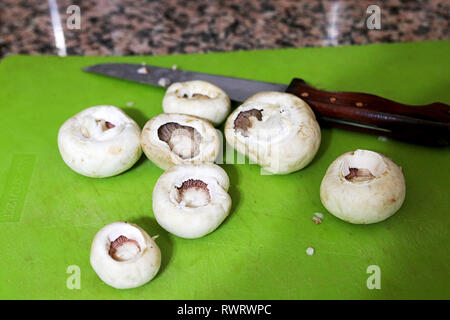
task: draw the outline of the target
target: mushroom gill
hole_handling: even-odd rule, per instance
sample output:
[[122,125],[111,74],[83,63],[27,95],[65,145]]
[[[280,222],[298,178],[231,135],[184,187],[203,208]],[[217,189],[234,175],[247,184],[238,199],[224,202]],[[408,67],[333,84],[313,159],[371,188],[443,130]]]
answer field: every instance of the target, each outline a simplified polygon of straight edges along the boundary
[[207,184],[201,180],[195,179],[188,179],[182,183],[180,187],[175,187],[178,191],[178,198],[177,200],[179,203],[184,202],[187,207],[198,207],[206,205],[210,202],[211,198],[210,191]]
[[132,258],[141,251],[141,249],[137,241],[126,237],[122,235],[110,243],[109,255],[116,261],[124,261],[128,260]]
[[250,110],[240,112],[234,121],[234,129],[238,132],[240,132],[243,136],[247,137],[248,135],[248,128],[251,128],[252,124],[250,117],[254,117],[259,121],[263,120],[262,119],[262,112],[263,110],[252,109]]
[[99,123],[103,132],[113,128],[116,126],[114,124],[108,121],[104,120],[95,120],[95,121],[98,126]]
[[189,159],[199,155],[200,149],[201,135],[194,127],[184,126],[174,122],[168,122],[158,128],[158,136],[160,140],[166,142],[169,146],[172,151],[177,154],[180,158],[185,159]]
[[190,95],[186,93],[179,97],[186,99],[211,99],[211,97],[207,95],[199,93],[195,93],[191,95]]
[[349,168],[350,173],[345,176],[345,179],[351,182],[361,182],[368,181],[376,177],[371,173],[372,172],[368,169],[362,168]]

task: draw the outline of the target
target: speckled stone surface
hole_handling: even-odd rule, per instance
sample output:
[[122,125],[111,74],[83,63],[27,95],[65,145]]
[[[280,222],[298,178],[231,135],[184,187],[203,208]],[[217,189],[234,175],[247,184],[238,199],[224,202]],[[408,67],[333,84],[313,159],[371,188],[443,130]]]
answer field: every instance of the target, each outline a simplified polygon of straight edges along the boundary
[[[308,1],[281,0],[277,1],[261,0],[229,0],[225,1],[213,0],[185,1],[168,0],[164,1],[138,0],[94,0],[88,1],[58,0],[58,4],[64,30],[67,53],[73,55],[140,55],[206,52],[314,46],[326,46],[411,41],[450,39],[450,1],[391,0],[381,1],[336,1],[330,0]],[[57,54],[47,1],[1,0],[0,5],[0,57],[12,54]],[[367,6],[377,4],[381,9],[381,30],[369,30],[366,26]],[[67,15],[66,8],[73,3],[81,8],[81,30],[69,30],[66,25]]]

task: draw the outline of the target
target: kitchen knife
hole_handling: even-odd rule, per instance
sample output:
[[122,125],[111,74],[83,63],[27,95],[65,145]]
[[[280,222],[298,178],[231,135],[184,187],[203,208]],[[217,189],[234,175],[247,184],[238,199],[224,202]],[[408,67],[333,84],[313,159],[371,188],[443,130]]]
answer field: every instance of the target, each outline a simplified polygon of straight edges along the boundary
[[138,64],[116,63],[105,63],[90,66],[83,69],[88,72],[151,85],[165,87],[174,82],[181,82],[193,80],[202,80],[210,82],[222,88],[229,96],[231,100],[242,102],[257,92],[268,91],[275,91],[286,92],[296,95],[308,103],[315,113],[321,126],[329,126],[384,136],[409,142],[433,146],[448,146],[450,142],[450,106],[442,103],[437,103],[421,106],[406,105],[371,94],[350,92],[334,92],[322,90],[309,86],[304,80],[294,78],[289,85],[266,82],[181,70],[174,68],[167,68]]

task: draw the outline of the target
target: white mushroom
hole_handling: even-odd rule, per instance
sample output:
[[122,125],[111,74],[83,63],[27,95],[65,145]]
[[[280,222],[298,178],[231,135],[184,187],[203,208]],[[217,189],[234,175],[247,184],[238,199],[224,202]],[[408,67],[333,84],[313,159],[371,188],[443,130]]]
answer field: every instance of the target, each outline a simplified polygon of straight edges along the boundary
[[405,197],[405,183],[401,168],[396,165],[392,160],[376,152],[365,150],[358,150],[351,152],[347,152],[336,159],[329,167],[321,183],[320,192],[321,201],[327,210],[337,217],[345,221],[357,224],[368,224],[382,221],[393,215],[401,207]]
[[222,223],[229,213],[231,208],[231,198],[227,192],[230,183],[226,172],[220,167],[212,163],[203,163],[201,164],[184,164],[175,166],[166,171],[158,180],[153,190],[153,211],[158,223],[167,231],[180,237],[187,238],[197,238],[202,237],[212,232]]
[[251,97],[235,110],[228,118],[225,125],[225,135],[227,142],[241,153],[245,155],[268,171],[277,174],[287,174],[301,169],[311,162],[320,145],[321,135],[320,129],[313,112],[305,102],[296,96],[287,93],[273,92],[261,92]]
[[163,109],[165,113],[177,113],[193,115],[210,121],[216,126],[222,123],[230,111],[230,100],[227,94],[222,89],[211,83],[204,81],[197,80],[191,81],[174,83],[168,87],[162,103]]
[[161,262],[161,253],[159,248],[153,239],[142,229],[137,225],[125,222],[114,222],[102,228],[96,235],[92,243],[90,255],[90,263],[97,275],[107,284],[115,288],[120,289],[134,288],[142,285],[153,279],[159,270]]
[[170,113],[172,114],[161,114],[149,120],[143,128],[141,136],[141,143],[143,150],[147,157],[163,170],[169,169],[172,165],[190,162],[213,162],[219,153],[220,149],[220,143],[219,136],[215,129],[208,121],[189,115]]
[[58,145],[60,153],[65,163],[72,169],[80,174],[91,177],[107,177],[116,175],[121,173],[132,167],[140,157],[142,153],[140,145],[140,129],[136,122],[129,117],[120,109],[114,106],[93,106],[82,111],[66,121],[59,130],[58,137]]

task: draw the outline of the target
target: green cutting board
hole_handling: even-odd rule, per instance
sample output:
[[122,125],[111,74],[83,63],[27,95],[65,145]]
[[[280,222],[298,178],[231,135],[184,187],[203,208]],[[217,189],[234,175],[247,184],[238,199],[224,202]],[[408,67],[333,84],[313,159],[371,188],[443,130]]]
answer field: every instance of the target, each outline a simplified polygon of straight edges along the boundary
[[[434,149],[336,129],[322,129],[322,145],[312,163],[301,171],[287,175],[261,175],[259,167],[253,164],[223,165],[231,180],[232,213],[214,233],[200,239],[186,240],[169,234],[157,224],[152,211],[152,191],[156,181],[163,171],[144,157],[128,172],[112,178],[94,179],[76,174],[64,164],[57,149],[57,131],[64,121],[83,109],[94,105],[109,104],[121,107],[142,126],[150,118],[162,112],[161,103],[164,93],[162,89],[81,72],[82,67],[101,62],[141,62],[170,67],[175,64],[184,69],[288,84],[293,77],[303,78],[314,86],[330,90],[360,91],[375,94],[409,104],[450,103],[450,42],[427,42],[327,48],[313,48],[169,56],[113,57],[11,56],[0,62],[0,232],[2,239],[0,254],[0,298],[7,299],[320,299],[363,299],[450,298],[449,149]],[[403,168],[406,181],[406,200],[397,214],[383,222],[371,225],[353,225],[339,220],[325,210],[319,199],[319,186],[329,164],[342,153],[358,148],[374,150],[390,157]],[[95,234],[104,225],[119,220],[131,221],[141,226],[151,235],[160,235],[157,240],[162,252],[162,267],[156,278],[142,287],[119,291],[102,283],[89,264],[90,245]],[[379,266],[381,289],[367,289],[368,266]],[[67,282],[79,275],[81,289],[68,289]],[[324,213],[323,223],[317,226],[311,220],[315,211]],[[309,246],[316,250],[312,257],[304,252]],[[71,265],[79,267],[79,272],[72,273]]]

